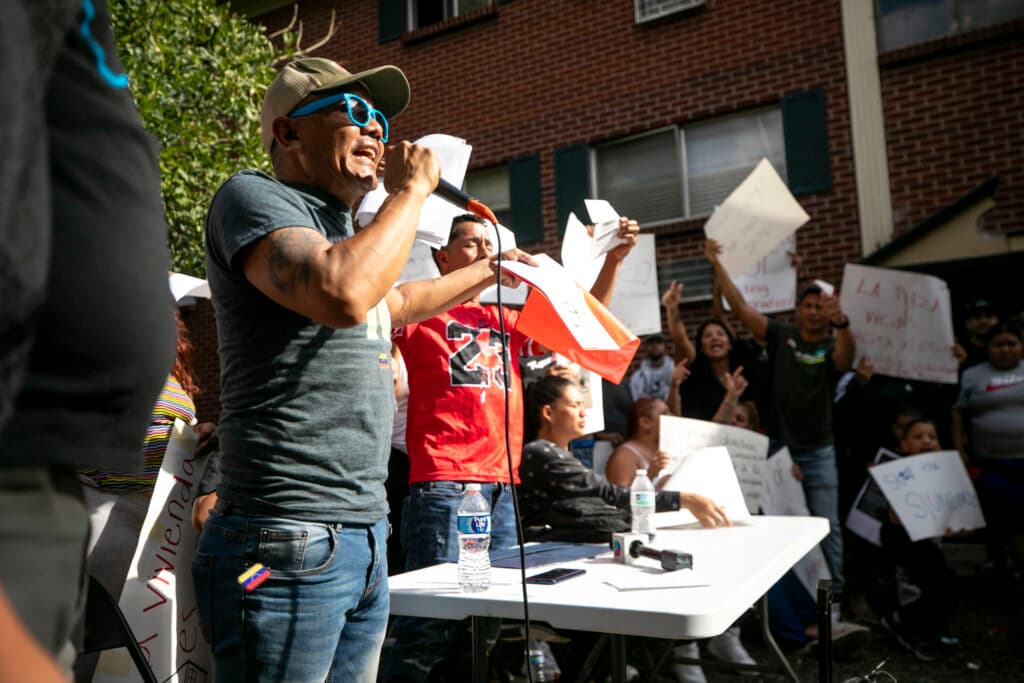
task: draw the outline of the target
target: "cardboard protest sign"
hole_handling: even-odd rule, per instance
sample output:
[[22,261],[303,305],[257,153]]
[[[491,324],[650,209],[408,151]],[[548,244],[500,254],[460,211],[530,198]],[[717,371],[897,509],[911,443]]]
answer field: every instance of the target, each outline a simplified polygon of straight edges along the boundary
[[977,495],[967,473],[960,455],[957,451],[940,451],[901,458],[897,460],[873,466],[870,472],[911,539],[917,541],[925,538],[940,537],[947,531],[969,530],[984,527],[985,522]]
[[[803,487],[793,474],[793,461],[788,449],[784,447],[767,460],[765,467],[764,488],[761,500],[761,508],[765,515],[810,516]],[[815,598],[819,580],[832,578],[821,545],[817,545],[800,560],[793,568],[794,573],[811,596]]]
[[[213,659],[209,646],[201,633],[191,574],[191,565],[196,543],[196,534],[191,523],[192,504],[206,465],[206,457],[196,460],[193,455],[195,439],[193,429],[176,419],[137,546],[119,602],[119,606],[144,652],[157,679],[166,683],[189,683],[213,680]],[[94,683],[123,683],[141,680],[126,650],[104,650],[98,661]]]
[[659,422],[659,448],[671,456],[671,461],[662,476],[669,476],[675,472],[688,454],[696,450],[713,446],[724,446],[728,451],[748,509],[756,511],[760,505],[760,499],[763,488],[763,470],[770,440],[766,436],[747,429],[701,420],[662,415]]
[[[749,518],[749,512],[727,449],[722,445],[690,451],[684,456],[664,486],[664,490],[684,491],[701,495],[710,499],[723,508],[724,512],[728,519],[734,522]],[[681,510],[656,514],[655,519],[657,527],[674,526],[695,523],[697,519],[687,510]]]
[[[868,475],[852,505],[846,520],[846,525],[850,530],[874,545],[881,546],[880,535],[881,525],[887,521],[889,507],[884,495],[872,477]],[[874,462],[878,464],[898,459],[902,456],[882,447],[876,455]]]
[[[758,311],[766,314],[792,310],[795,305],[797,273],[792,264],[791,254],[795,252],[796,246],[795,237],[790,235],[767,255],[758,261],[751,270],[738,277],[732,279],[748,304]],[[724,309],[730,310],[728,303],[723,297]]]
[[844,312],[850,319],[850,329],[855,339],[858,358],[866,357],[873,364],[876,373],[903,378],[954,384],[958,382],[958,363],[952,352],[954,341],[949,291],[944,281],[932,276],[903,271],[847,264],[844,273],[840,302]]
[[658,289],[654,235],[644,234],[638,236],[638,241],[622,263],[609,306],[609,311],[635,334],[640,335],[662,332],[661,320],[660,299]]
[[785,183],[767,159],[762,159],[748,176],[713,213],[705,225],[705,234],[719,243],[723,250],[719,258],[726,271],[734,277],[752,270],[757,262],[773,251],[781,242],[809,220],[809,216],[790,193]]

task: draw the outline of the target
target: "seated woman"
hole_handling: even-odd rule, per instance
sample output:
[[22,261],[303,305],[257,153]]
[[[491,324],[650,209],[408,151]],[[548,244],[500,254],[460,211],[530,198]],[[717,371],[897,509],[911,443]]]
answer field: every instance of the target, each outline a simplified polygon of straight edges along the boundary
[[[586,467],[568,451],[569,441],[583,435],[585,412],[579,390],[570,380],[554,376],[547,376],[535,382],[527,389],[525,412],[525,434],[527,441],[519,471],[521,479],[520,500],[524,527],[545,527],[550,529],[536,538],[584,541],[608,541],[612,531],[628,531],[629,488],[615,485]],[[656,493],[656,509],[660,511],[686,508],[706,527],[731,525],[721,508],[709,499],[695,494],[663,490]],[[575,648],[563,653],[557,651],[564,678],[571,679],[575,668],[583,662],[589,641],[587,634],[573,634]],[[675,664],[673,670],[679,683],[698,683],[705,680],[700,666]],[[698,655],[696,641],[676,647],[677,656],[692,658]],[[607,525],[597,528],[592,521],[603,516],[601,508],[617,513]]]
[[[551,526],[553,532],[565,531],[552,516],[566,499],[583,498],[596,499],[627,513],[629,509],[629,488],[612,484],[586,467],[568,451],[569,441],[583,435],[585,412],[579,390],[570,380],[554,376],[547,376],[532,384],[527,392],[525,412],[525,435],[528,442],[524,449],[519,473],[522,480],[522,514],[524,526]],[[703,526],[712,527],[730,524],[722,508],[703,496],[682,492],[660,491],[656,497],[656,510],[663,511],[685,508],[690,511]],[[628,530],[628,524],[624,523],[614,531]],[[608,531],[601,540],[611,539]],[[570,535],[576,530],[568,529]]]

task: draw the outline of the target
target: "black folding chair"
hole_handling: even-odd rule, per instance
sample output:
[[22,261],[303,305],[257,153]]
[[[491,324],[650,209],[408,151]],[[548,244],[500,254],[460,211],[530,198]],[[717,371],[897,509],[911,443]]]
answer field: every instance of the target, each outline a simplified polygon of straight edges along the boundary
[[89,576],[89,581],[84,628],[84,640],[82,653],[91,653],[123,647],[127,649],[144,683],[159,683],[133,633],[114,599],[94,577]]

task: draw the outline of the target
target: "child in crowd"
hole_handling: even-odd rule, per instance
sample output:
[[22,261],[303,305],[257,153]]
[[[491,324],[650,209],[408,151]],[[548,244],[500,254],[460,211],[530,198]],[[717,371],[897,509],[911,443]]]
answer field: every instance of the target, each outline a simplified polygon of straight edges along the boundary
[[[931,661],[938,658],[944,649],[957,645],[959,640],[947,634],[948,622],[956,602],[955,576],[950,569],[936,539],[911,541],[905,529],[896,516],[890,511],[888,520],[881,527],[881,545],[888,575],[893,578],[892,585],[896,585],[895,576],[898,566],[902,568],[911,582],[919,588],[921,593],[919,598],[905,605],[900,605],[893,590],[891,594],[891,610],[881,618],[881,623],[900,644],[922,661]],[[904,421],[900,442],[900,451],[908,457],[940,450],[935,423],[928,418],[917,416]]]

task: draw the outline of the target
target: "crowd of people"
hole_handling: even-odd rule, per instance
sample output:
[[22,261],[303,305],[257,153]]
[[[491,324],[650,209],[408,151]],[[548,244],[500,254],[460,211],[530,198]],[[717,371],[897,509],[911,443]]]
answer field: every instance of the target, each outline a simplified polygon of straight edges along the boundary
[[[261,136],[274,172],[240,170],[215,192],[205,225],[207,272],[218,321],[222,410],[217,425],[196,425],[200,452],[217,449],[217,480],[204,487],[193,522],[202,531],[191,570],[201,621],[220,681],[414,681],[463,679],[470,651],[466,623],[408,618],[389,619],[388,574],[457,559],[456,509],[467,484],[478,484],[491,509],[491,549],[520,543],[510,489],[518,484],[527,539],[601,540],[629,526],[628,486],[639,469],[656,476],[668,461],[659,448],[658,419],[668,413],[764,431],[791,453],[811,511],[831,522],[823,548],[837,592],[847,604],[875,578],[848,574],[841,522],[846,486],[860,485],[874,446],[892,442],[909,457],[947,442],[967,455],[988,511],[1008,511],[1021,487],[1021,332],[983,304],[970,310],[959,396],[916,385],[911,393],[929,398],[874,445],[864,433],[843,440],[843,430],[876,410],[871,426],[892,424],[868,358],[854,368],[854,340],[838,300],[813,283],[799,287],[794,324],[766,316],[749,306],[719,261],[720,247],[709,240],[706,251],[717,285],[743,329],[737,334],[722,314],[702,324],[691,341],[681,320],[679,285],[664,294],[670,338],[650,336],[630,379],[602,390],[609,396],[605,436],[617,446],[602,475],[573,455],[573,442],[585,435],[581,391],[556,359],[525,388],[519,357],[548,354],[519,330],[519,311],[480,303],[479,294],[496,280],[518,284],[498,271],[488,222],[468,213],[453,220],[447,244],[434,253],[441,277],[394,286],[410,253],[421,207],[440,179],[438,160],[428,147],[389,139],[389,120],[405,109],[411,94],[403,71],[390,65],[353,73],[330,60],[304,57],[285,64],[261,100]],[[16,175],[45,228],[30,238],[51,240],[51,262],[18,261],[4,284],[20,298],[2,299],[0,427],[0,549],[27,561],[0,566],[0,648],[18,647],[23,657],[0,656],[0,680],[58,680],[72,668],[86,572],[98,574],[109,592],[118,593],[173,423],[194,423],[196,393],[186,332],[173,329],[156,162],[114,62],[97,69],[96,59],[117,60],[101,1],[95,31],[78,31],[73,3],[48,19],[15,15],[43,73],[51,148],[20,148],[0,180]],[[881,553],[921,591],[916,604],[883,603],[882,622],[921,658],[957,643],[947,629],[949,576],[919,571],[937,558],[934,542],[911,542],[894,516],[884,529]],[[617,246],[608,253],[590,294],[606,304],[640,230],[635,220],[620,219]],[[688,509],[704,527],[730,525],[719,503],[693,492],[658,489],[658,509]],[[751,663],[734,627],[705,646],[713,657]],[[380,182],[389,195],[368,225],[353,224],[353,208]],[[66,182],[73,163],[120,187],[116,203],[98,187]],[[272,577],[252,592],[240,587],[239,574],[260,563]],[[27,130],[36,124],[29,85],[13,120]],[[119,233],[96,242],[90,231],[65,228],[87,219]],[[700,666],[678,663],[673,670],[679,681],[703,681]],[[119,148],[120,156],[100,159],[81,147]],[[77,306],[87,289],[104,298],[101,305]],[[78,662],[76,678],[90,681],[92,664]],[[91,105],[106,127],[78,125],[91,114]],[[513,248],[501,259],[530,262],[529,256]],[[3,255],[37,253],[7,243]],[[796,597],[777,609],[802,614]],[[679,656],[696,655],[698,643],[684,643]],[[500,624],[492,619],[487,632],[493,646]],[[80,267],[92,256],[102,267]]]

